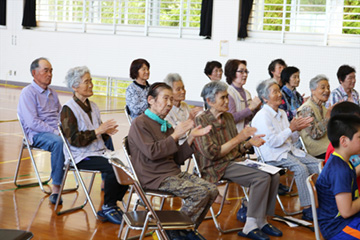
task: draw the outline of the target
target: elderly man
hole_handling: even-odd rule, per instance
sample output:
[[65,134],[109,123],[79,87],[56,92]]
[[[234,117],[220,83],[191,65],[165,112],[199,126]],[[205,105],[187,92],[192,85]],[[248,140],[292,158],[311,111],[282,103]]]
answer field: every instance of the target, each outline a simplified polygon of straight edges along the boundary
[[56,92],[47,86],[51,85],[53,67],[46,58],[38,58],[31,63],[30,70],[33,77],[32,83],[25,87],[20,94],[19,102],[17,110],[21,120],[21,124],[24,126],[25,132],[29,139],[30,143],[34,146],[51,152],[51,165],[52,189],[52,193],[49,198],[51,203],[55,205],[58,195],[63,175],[64,156],[63,151],[63,143],[61,138],[57,129],[57,124],[59,120],[59,113],[61,109],[61,105]]
[[232,114],[228,113],[228,94],[227,90],[228,86],[224,83],[219,81],[217,82],[213,81],[205,85],[201,94],[208,109],[194,119],[197,126],[212,126],[209,133],[194,140],[197,148],[196,156],[199,163],[200,170],[204,179],[214,184],[221,179],[227,179],[246,187],[250,187],[250,192],[248,209],[246,221],[244,228],[237,235],[254,239],[270,239],[267,235],[276,236],[282,236],[282,232],[267,222],[267,215],[273,215],[275,207],[277,191],[279,183],[279,174],[271,175],[263,171],[236,163],[237,161],[241,160],[246,150],[253,146],[260,146],[265,142],[260,138],[264,135],[257,135],[248,141],[244,141],[255,133],[256,129],[248,127],[238,133],[235,124]]

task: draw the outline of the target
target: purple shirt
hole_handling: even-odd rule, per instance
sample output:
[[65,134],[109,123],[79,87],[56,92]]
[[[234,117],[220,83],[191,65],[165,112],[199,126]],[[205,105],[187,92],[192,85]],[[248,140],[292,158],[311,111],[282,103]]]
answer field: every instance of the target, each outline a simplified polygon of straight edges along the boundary
[[57,93],[53,90],[48,87],[45,91],[32,80],[32,83],[25,87],[22,91],[19,98],[19,102],[17,111],[20,118],[26,134],[31,144],[33,143],[33,137],[37,134],[41,132],[48,132],[53,133],[57,135],[59,134],[57,127],[59,120],[59,113],[61,109],[61,105],[59,101]]

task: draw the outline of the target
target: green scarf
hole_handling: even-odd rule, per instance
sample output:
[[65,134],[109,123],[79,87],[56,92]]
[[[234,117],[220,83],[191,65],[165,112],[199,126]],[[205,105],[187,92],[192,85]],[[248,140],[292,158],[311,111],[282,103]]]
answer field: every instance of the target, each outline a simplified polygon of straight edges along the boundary
[[146,109],[144,113],[151,119],[159,123],[160,125],[161,123],[161,132],[165,132],[169,129],[173,127],[172,126],[171,124],[166,121],[168,120],[161,119],[159,116],[152,112],[151,111],[150,109]]

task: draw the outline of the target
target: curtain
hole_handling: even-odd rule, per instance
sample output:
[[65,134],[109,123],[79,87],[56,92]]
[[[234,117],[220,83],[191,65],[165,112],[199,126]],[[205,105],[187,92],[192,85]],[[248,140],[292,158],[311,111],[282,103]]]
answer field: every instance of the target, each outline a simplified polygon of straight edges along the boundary
[[253,4],[253,0],[241,0],[241,15],[240,28],[238,33],[238,37],[241,38],[245,38],[248,36],[247,31],[247,27],[249,19],[250,14],[252,9]]
[[8,0],[0,0],[0,25],[6,25],[6,1]]
[[27,27],[36,27],[36,0],[25,0],[24,12],[23,17],[22,26]]
[[200,36],[204,36],[208,38],[211,38],[212,23],[213,5],[213,0],[202,0],[201,14],[200,21]]

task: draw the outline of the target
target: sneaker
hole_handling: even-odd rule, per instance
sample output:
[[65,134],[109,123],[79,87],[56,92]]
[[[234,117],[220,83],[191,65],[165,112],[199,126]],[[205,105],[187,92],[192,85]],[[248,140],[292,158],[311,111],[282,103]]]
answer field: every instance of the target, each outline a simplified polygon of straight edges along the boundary
[[[56,204],[57,199],[59,195],[60,194],[53,193],[55,194],[51,194],[49,197],[49,201],[54,205]],[[59,205],[62,205],[63,201],[62,198],[60,198]]]
[[243,200],[242,203],[241,208],[238,210],[237,215],[237,219],[240,221],[245,223],[246,222],[247,208],[246,204],[244,203],[247,201]]
[[308,221],[313,221],[312,211],[311,206],[310,208],[306,208],[302,210],[302,219]]
[[118,211],[115,206],[114,208],[98,211],[97,214],[98,215],[100,220],[104,222],[108,221],[115,224],[119,224],[120,225],[122,221],[122,214],[118,212]]

